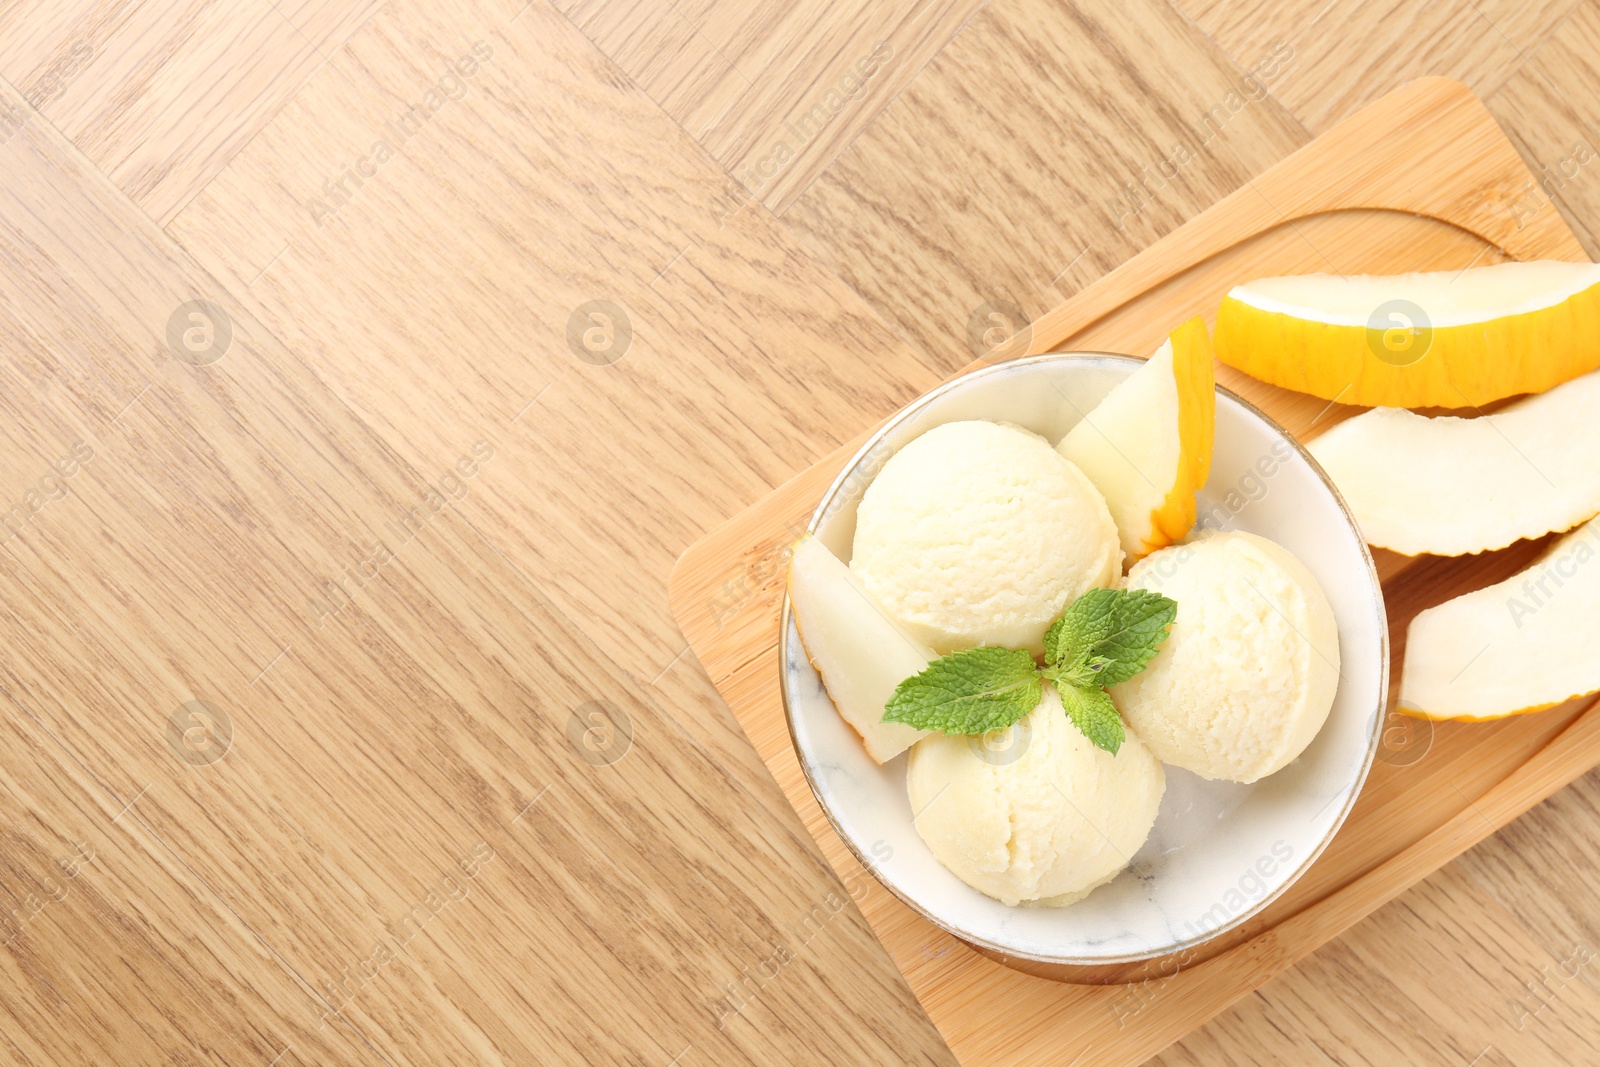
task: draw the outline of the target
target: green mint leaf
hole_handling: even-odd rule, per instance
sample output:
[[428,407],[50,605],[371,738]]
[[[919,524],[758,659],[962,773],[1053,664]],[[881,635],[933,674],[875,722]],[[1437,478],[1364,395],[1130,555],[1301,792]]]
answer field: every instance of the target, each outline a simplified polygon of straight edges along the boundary
[[1053,680],[1081,686],[1112,686],[1134,677],[1155,656],[1176,616],[1177,603],[1161,595],[1145,590],[1090,589],[1070,605],[1045,636],[1046,674]]
[[919,729],[939,731],[948,734],[980,734],[1009,726],[1033,710],[1042,696],[1042,685],[1035,662],[1027,651],[993,647],[983,647],[950,654],[932,662],[924,671],[901,682],[888,702],[882,721],[904,723]]
[[1125,738],[1124,726],[1118,711],[1105,691],[1097,687],[1082,687],[1058,684],[1057,688],[1068,717],[1093,745],[1114,755],[1118,752]]
[[1012,725],[1035,708],[1042,694],[1041,675],[1056,685],[1070,720],[1096,746],[1115,755],[1125,737],[1122,721],[1105,690],[1138,674],[1157,653],[1176,617],[1176,602],[1147,590],[1091,589],[1073,602],[1045,634],[1046,668],[1038,669],[1028,651],[991,647],[972,649],[941,657],[916,676],[902,681],[887,704],[883,720],[948,734],[980,734]]
[[1097,688],[1101,686],[1101,674],[1112,661],[1104,656],[1079,657],[1064,666],[1051,666],[1043,669],[1044,676],[1057,685],[1071,685],[1081,687]]
[[1087,591],[1069,605],[1061,617],[1047,630],[1044,641],[1045,659],[1049,666],[1063,668],[1072,666],[1075,661],[1088,655],[1093,646],[1109,633],[1118,590],[1094,588]]
[[1166,639],[1177,614],[1177,602],[1160,594],[1141,589],[1120,591],[1108,631],[1093,647],[1092,655],[1108,661],[1097,672],[1100,686],[1111,687],[1134,677],[1153,659]]

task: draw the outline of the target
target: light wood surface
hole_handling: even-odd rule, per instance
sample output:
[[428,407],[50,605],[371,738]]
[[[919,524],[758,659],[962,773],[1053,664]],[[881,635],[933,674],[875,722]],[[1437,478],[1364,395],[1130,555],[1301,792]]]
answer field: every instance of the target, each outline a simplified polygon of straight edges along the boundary
[[[1400,743],[1385,748],[1344,828],[1310,870],[1258,917],[1175,962],[1098,968],[1093,973],[991,959],[958,943],[895,899],[884,897],[863,905],[869,919],[962,1062],[975,1065],[1040,1062],[1059,1052],[1095,1065],[1135,1064],[1217,1013],[1517,814],[1600,762],[1600,708],[1587,698],[1540,715],[1472,725],[1395,723],[1395,730],[1426,732],[1428,751],[1409,754]],[[1354,272],[1387,262],[1389,269],[1449,269],[1480,260],[1487,249],[1520,258],[1585,258],[1581,247],[1549,203],[1520,219],[1503,208],[1531,175],[1480,102],[1457,81],[1425,78],[1363,109],[1034,323],[1029,352],[1069,349],[1149,352],[1175,323],[1212,311],[1237,278],[1318,269]],[[797,522],[803,524],[851,451],[847,445],[688,550],[672,575],[673,608],[698,654],[815,838],[843,877],[860,866],[829,827],[799,768],[777,692],[780,576],[766,586],[762,623],[738,630],[719,627],[706,605],[711,589],[782,547]],[[1405,627],[1418,610],[1499,579],[1528,557],[1527,547],[1511,552],[1455,560],[1384,558],[1384,591],[1396,656],[1403,656]],[[1305,440],[1338,421],[1331,405],[1225,372],[1221,378]],[[1410,167],[1415,152],[1449,161],[1422,174]],[[941,945],[938,967],[928,965],[927,945]]]
[[[857,2],[494,0],[25,0],[0,6],[0,509],[13,516],[0,551],[0,942],[0,1060],[21,1063],[951,1063],[954,1059],[864,918],[883,890],[833,873],[669,618],[670,563],[692,542],[969,360],[967,324],[985,301],[1043,313],[1406,78],[1447,72],[1477,88],[1547,186],[1517,203],[1551,199],[1592,254],[1600,202],[1591,165],[1596,3],[1438,5],[1342,0],[1320,16],[1306,4],[929,0]],[[1584,778],[1162,1054],[1166,1062],[1575,1063],[1600,1032],[1592,966],[1557,975],[1595,932],[1595,780]],[[167,341],[173,312],[199,298],[224,310],[233,338],[215,363],[177,359]],[[776,557],[759,557],[706,598],[728,635],[759,627]],[[614,363],[581,346],[567,325],[592,300],[616,306],[632,335]],[[1202,144],[1196,128],[1254,70],[1264,87]],[[1199,150],[1174,178],[1151,179],[1181,142]],[[209,732],[182,707],[197,698],[212,708]],[[355,170],[382,138],[394,156]]]

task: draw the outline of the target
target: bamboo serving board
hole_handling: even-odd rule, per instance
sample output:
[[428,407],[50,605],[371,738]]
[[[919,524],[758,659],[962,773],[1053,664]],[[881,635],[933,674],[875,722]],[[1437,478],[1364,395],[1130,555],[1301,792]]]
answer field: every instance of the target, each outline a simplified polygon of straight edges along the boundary
[[[779,697],[778,628],[786,547],[805,525],[825,489],[872,429],[864,432],[689,548],[673,571],[670,590],[673,614],[705,668],[827,858],[846,881],[870,887],[857,903],[960,1061],[978,1067],[1019,1063],[1121,1065],[1138,1063],[1200,1025],[1600,761],[1600,706],[1583,699],[1546,712],[1485,724],[1428,723],[1389,714],[1381,754],[1346,825],[1311,869],[1255,921],[1161,973],[1137,966],[1105,972],[1094,985],[1054,980],[1046,967],[989,958],[928,923],[868,878],[829,826],[799,769]],[[1226,289],[1250,277],[1321,271],[1347,273],[1450,269],[1511,259],[1587,259],[1580,245],[1483,105],[1462,84],[1426,78],[1404,86],[1346,120],[1034,323],[1026,351],[1087,350],[1149,354],[1178,322],[1198,313],[1211,320]],[[1397,686],[1407,624],[1419,610],[1502,579],[1529,563],[1542,545],[1534,542],[1484,556],[1450,560],[1376,552],[1390,619]],[[1217,378],[1306,441],[1355,411],[1275,388],[1221,367]]]

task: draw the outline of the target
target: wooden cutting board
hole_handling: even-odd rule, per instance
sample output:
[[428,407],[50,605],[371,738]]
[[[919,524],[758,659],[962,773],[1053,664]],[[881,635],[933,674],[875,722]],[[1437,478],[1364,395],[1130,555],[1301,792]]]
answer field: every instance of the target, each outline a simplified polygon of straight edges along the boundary
[[[1083,1067],[1140,1063],[1335,936],[1600,761],[1600,708],[1590,699],[1492,724],[1427,723],[1390,714],[1379,759],[1347,823],[1311,870],[1254,922],[1173,970],[1126,969],[1093,986],[1055,980],[1046,967],[989,958],[928,923],[867,877],[828,825],[799,768],[779,700],[778,628],[785,554],[828,485],[874,427],[864,426],[860,435],[691,547],[673,570],[670,593],[674,615],[697,655],[829,861],[858,895],[858,904],[956,1055],[964,1064],[1056,1063]],[[1513,259],[1587,259],[1582,249],[1486,109],[1463,85],[1446,79],[1425,79],[1402,87],[1343,122],[1033,324],[1025,351],[1092,350],[1148,355],[1174,325],[1197,313],[1211,320],[1223,294],[1237,281],[1267,275],[1452,269]],[[1509,576],[1530,561],[1542,545],[1530,542],[1499,553],[1454,560],[1376,553],[1388,606],[1397,686],[1406,628],[1417,611]],[[1217,378],[1306,440],[1357,410],[1275,388],[1221,367]]]

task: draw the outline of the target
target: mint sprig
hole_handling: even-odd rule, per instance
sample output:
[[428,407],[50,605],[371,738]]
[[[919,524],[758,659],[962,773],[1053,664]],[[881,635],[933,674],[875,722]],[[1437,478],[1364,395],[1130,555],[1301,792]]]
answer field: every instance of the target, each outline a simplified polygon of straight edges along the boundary
[[1167,597],[1142,589],[1122,590],[1092,589],[1078,598],[1046,633],[1046,675],[1056,680],[1057,675],[1066,675],[1073,684],[1107,687],[1125,682],[1140,672],[1157,653],[1176,615],[1176,603]]
[[1115,755],[1126,737],[1123,723],[1105,688],[1135,677],[1156,656],[1176,617],[1177,603],[1166,597],[1146,590],[1092,589],[1074,601],[1044,635],[1045,664],[1041,669],[1027,651],[987,646],[953,653],[932,662],[924,671],[901,682],[887,704],[883,720],[948,734],[982,734],[1011,725],[1033,710],[1042,695],[1041,679],[1049,679],[1057,688],[1068,716],[1094,745]]
[[886,706],[884,721],[904,723],[922,729],[957,734],[980,734],[1009,726],[1031,711],[1043,696],[1039,670],[1029,652],[998,647],[980,647],[947,655],[931,663],[922,673],[901,682]]
[[1068,717],[1095,746],[1116,755],[1125,738],[1125,728],[1117,709],[1104,689],[1057,683],[1057,689]]

